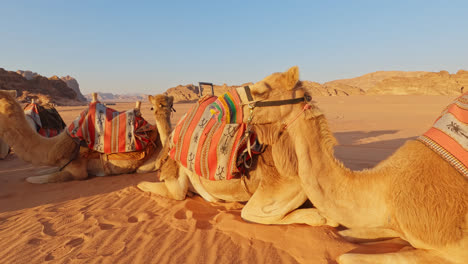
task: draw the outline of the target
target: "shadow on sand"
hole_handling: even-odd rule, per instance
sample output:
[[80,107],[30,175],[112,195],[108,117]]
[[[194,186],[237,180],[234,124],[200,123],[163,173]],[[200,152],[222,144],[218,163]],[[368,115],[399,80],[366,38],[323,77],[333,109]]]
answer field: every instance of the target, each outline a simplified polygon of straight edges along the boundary
[[0,161],[0,213],[15,211],[47,204],[61,203],[70,200],[97,195],[115,192],[130,187],[135,187],[140,181],[157,181],[157,177],[155,173],[139,174],[127,174],[103,177],[91,177],[82,181],[72,181],[61,183],[37,184],[32,184],[25,181],[25,177],[35,176],[35,171],[46,168],[31,165],[21,160],[14,155],[10,155],[7,160]]
[[416,139],[416,137],[411,137],[386,140],[379,140],[377,137],[390,134],[396,134],[399,130],[379,130],[377,131],[372,131],[366,132],[360,131],[338,132],[334,134],[339,143],[335,148],[335,156],[347,167],[353,170],[359,170],[372,168],[380,162],[386,159],[390,156],[407,141]]

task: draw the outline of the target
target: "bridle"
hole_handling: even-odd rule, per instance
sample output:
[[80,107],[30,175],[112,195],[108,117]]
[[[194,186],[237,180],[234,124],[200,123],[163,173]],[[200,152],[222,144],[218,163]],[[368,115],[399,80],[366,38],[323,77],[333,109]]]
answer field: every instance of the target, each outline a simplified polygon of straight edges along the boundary
[[310,109],[310,102],[312,101],[312,97],[306,93],[303,97],[280,100],[265,101],[261,100],[254,100],[252,96],[251,91],[249,86],[243,86],[248,101],[241,105],[248,105],[249,109],[250,109],[249,113],[249,117],[247,123],[249,127],[253,118],[253,110],[257,107],[268,107],[297,104],[304,102],[306,103],[302,112],[301,112],[290,122],[286,126],[286,128],[302,114],[305,110]]
[[301,103],[306,101],[308,95],[307,95],[303,97],[289,99],[281,100],[264,101],[260,100],[255,101],[252,96],[251,91],[249,86],[244,86],[244,88],[248,101],[246,104],[248,104],[250,108],[250,106],[257,107],[262,107],[277,106],[293,104]]
[[[249,138],[253,132],[252,129],[253,112],[256,107],[272,107],[277,106],[298,104],[304,102],[305,104],[301,112],[298,113],[292,120],[287,123],[283,123],[282,130],[286,130],[293,122],[297,120],[302,113],[311,108],[310,102],[312,101],[312,97],[308,94],[306,94],[302,97],[280,100],[273,100],[269,101],[259,100],[254,100],[252,96],[251,91],[249,86],[244,86],[243,88],[248,101],[242,104],[243,106],[248,105],[249,109],[249,116],[247,122],[247,126],[244,137]],[[251,145],[250,140],[247,140],[247,148],[248,154],[251,158],[252,161],[252,157]],[[246,160],[244,158],[244,164],[246,168],[250,168],[251,164],[247,164]]]

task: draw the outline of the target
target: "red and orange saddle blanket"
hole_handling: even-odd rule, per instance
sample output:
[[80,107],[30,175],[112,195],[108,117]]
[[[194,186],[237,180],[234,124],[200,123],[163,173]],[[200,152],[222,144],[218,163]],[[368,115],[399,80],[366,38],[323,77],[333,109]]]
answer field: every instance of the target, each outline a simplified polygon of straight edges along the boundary
[[245,133],[247,126],[243,121],[243,116],[241,102],[238,93],[234,90],[231,91],[219,97],[204,97],[186,113],[178,123],[172,135],[170,157],[198,175],[210,180],[228,180],[234,178],[240,177],[240,166],[238,166],[238,160],[239,156],[247,147],[248,139],[253,146],[255,139],[255,135],[251,134],[246,137]]
[[53,137],[59,134],[66,126],[64,122],[59,114],[53,106],[47,104],[47,105],[42,106],[36,103],[29,103],[24,108],[24,112],[27,118],[31,119],[35,123],[36,130],[39,134],[45,137]]
[[418,139],[441,156],[461,173],[468,178],[468,92],[459,97],[443,111],[440,117],[435,122],[433,126],[428,131],[418,138]]
[[115,153],[120,153],[138,151],[144,150],[151,140],[150,133],[155,127],[148,123],[141,115],[138,110],[134,109],[122,112],[109,108],[99,102],[92,102],[87,109],[82,112],[79,117],[68,126],[67,131],[70,136],[77,139],[90,149],[106,154]]

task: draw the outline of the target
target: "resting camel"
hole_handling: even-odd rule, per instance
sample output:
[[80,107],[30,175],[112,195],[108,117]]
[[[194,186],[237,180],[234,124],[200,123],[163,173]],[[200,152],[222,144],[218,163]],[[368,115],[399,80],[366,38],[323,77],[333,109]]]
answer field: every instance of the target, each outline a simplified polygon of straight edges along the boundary
[[[99,153],[78,145],[66,131],[52,138],[46,138],[39,135],[27,122],[21,106],[15,101],[13,97],[4,92],[0,92],[0,137],[12,147],[20,158],[36,165],[45,165],[56,167],[45,170],[41,176],[28,177],[26,180],[31,183],[47,183],[86,179],[90,175],[101,176],[131,173],[136,171],[141,172],[148,172],[153,170],[155,157],[159,153],[161,146],[157,129],[152,131],[150,137],[156,145],[148,144],[147,149],[141,152],[117,153],[115,158],[109,155]],[[169,122],[173,98],[161,95],[148,97],[153,106],[157,123],[167,124]],[[164,125],[159,125],[158,128],[164,128]]]
[[[250,87],[254,103],[266,100],[286,100],[304,92],[307,103],[274,107],[254,107],[252,121],[259,138],[263,142],[272,145],[272,152],[281,154],[273,157],[275,165],[280,175],[295,175],[296,180],[291,182],[291,188],[299,188],[303,191],[318,210],[319,214],[348,228],[339,234],[353,241],[394,237],[399,237],[409,242],[416,249],[384,254],[363,254],[347,253],[338,258],[338,263],[465,263],[468,259],[468,180],[442,157],[420,141],[410,140],[388,158],[371,170],[353,171],[347,168],[334,157],[334,146],[337,142],[330,130],[324,115],[311,100],[310,96],[300,87],[264,85],[257,85]],[[260,207],[256,204],[248,202],[242,213],[242,217],[248,217],[245,213]],[[283,121],[296,120],[285,126]],[[258,216],[261,217],[262,212],[257,210]]]
[[[265,224],[281,224],[302,223],[312,225],[324,225],[337,226],[336,222],[330,221],[320,215],[315,208],[296,209],[306,201],[307,197],[300,184],[300,179],[294,174],[284,171],[280,175],[274,164],[273,160],[280,159],[284,156],[284,151],[276,148],[267,147],[265,151],[259,155],[256,163],[250,170],[247,177],[236,178],[228,180],[222,180],[212,181],[199,176],[172,159],[168,155],[170,142],[165,141],[160,160],[155,167],[160,170],[160,182],[142,182],[137,185],[140,190],[178,200],[183,200],[189,191],[197,193],[209,202],[224,201],[248,201],[242,212],[242,216],[245,220]],[[293,90],[298,84],[299,76],[296,68],[292,68],[288,71],[274,74],[251,86],[251,89],[260,90],[254,87],[271,87],[278,90],[283,86]],[[247,101],[245,90],[239,89],[238,91],[243,101]],[[245,113],[249,113],[249,106],[247,102],[243,107]],[[301,102],[304,98],[296,98],[294,103]],[[247,123],[249,116],[244,114],[244,122]],[[297,163],[286,164],[287,168]],[[287,100],[285,107],[291,106]],[[173,136],[168,134],[167,139]]]
[[[0,159],[5,159],[10,152],[10,146],[7,144],[0,138]],[[9,94],[14,98],[16,98],[17,92],[16,94],[16,90],[2,90],[5,92]]]

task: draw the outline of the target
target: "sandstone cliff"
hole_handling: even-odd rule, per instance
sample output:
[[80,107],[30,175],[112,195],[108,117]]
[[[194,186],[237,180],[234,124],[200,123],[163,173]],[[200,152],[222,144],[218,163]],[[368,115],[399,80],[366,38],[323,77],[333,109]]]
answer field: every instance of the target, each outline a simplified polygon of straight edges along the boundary
[[386,79],[397,77],[404,77],[402,78],[411,77],[420,77],[430,72],[418,71],[378,71],[370,73],[357,77],[348,79],[342,79],[326,82],[325,85],[333,85],[338,83],[360,88],[365,91],[366,91],[374,87],[378,83]]
[[60,78],[60,79],[66,83],[68,87],[74,90],[77,94],[78,99],[81,101],[86,101],[86,99],[81,92],[79,86],[79,84],[76,79],[68,75]]
[[454,74],[450,74],[446,71],[434,72],[430,72],[423,75],[412,77],[403,77],[397,76],[385,79],[379,82],[373,87],[367,91],[367,94],[372,95],[372,94],[393,95],[460,95],[460,87],[466,87],[465,92],[468,90],[468,71],[461,70]]
[[51,77],[50,79],[29,71],[21,71],[15,72],[11,71],[7,71],[0,67],[0,90],[16,90],[18,95],[18,100],[21,102],[28,102],[34,98],[39,99],[45,103],[52,103],[60,105],[72,105],[83,104],[83,101],[80,100],[77,93],[64,82],[57,77]]

